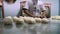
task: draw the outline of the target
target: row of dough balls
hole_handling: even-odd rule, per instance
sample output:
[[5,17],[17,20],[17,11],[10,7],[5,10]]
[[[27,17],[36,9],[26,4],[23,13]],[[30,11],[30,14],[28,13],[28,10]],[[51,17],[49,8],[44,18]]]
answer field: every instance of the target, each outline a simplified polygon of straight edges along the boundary
[[9,16],[7,18],[6,16],[3,20],[4,23],[11,24],[12,22],[12,18],[14,22],[17,23],[37,23],[46,22],[46,24],[49,20],[46,18],[42,18],[44,19],[38,18],[28,17],[24,17],[20,16],[19,18],[15,16],[16,17],[11,18],[13,17]]
[[19,18],[15,16],[14,18],[13,16],[13,21],[17,23],[17,22],[21,22],[25,23],[23,22],[28,23],[42,23],[43,22],[48,23],[50,21],[46,18],[42,18],[44,19],[38,18],[28,17],[24,17],[20,16]]
[[60,16],[51,16],[51,18],[56,20],[60,20]]

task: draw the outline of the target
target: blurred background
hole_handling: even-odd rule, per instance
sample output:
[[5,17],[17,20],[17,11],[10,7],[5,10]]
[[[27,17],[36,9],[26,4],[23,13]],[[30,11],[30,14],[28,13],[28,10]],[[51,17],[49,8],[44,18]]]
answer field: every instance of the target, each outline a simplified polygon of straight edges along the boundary
[[[51,4],[51,11],[50,9],[51,13],[51,16],[59,15],[60,14],[59,11],[60,13],[59,6],[60,5],[59,2],[60,0],[41,0],[45,3],[47,3]],[[4,17],[6,14],[8,16],[8,13],[11,14],[12,14],[11,17],[12,15],[17,15],[16,14],[17,11],[19,11],[19,10],[20,9],[16,8],[13,9],[13,6],[8,12],[7,14],[7,12],[5,8],[4,11],[5,9],[4,13]],[[15,9],[18,9],[18,10],[16,10],[14,11],[15,13],[14,14],[12,13],[14,12],[10,13],[9,12],[10,11]],[[16,2],[19,6],[18,2],[19,4],[20,0],[18,0]],[[5,7],[7,8],[9,7]]]
[[[9,6],[5,6],[5,3],[4,2],[5,0],[2,1],[2,0],[0,0],[0,32],[3,32],[3,34],[20,34],[21,33],[21,34],[24,34],[23,31],[21,31],[21,29],[16,27],[16,25],[13,23],[13,26],[7,26],[7,27],[4,27],[2,28],[2,22],[1,22],[1,18],[6,17],[6,16],[16,16],[20,9],[20,0],[16,0],[16,2],[15,5],[12,6],[10,5],[10,7]],[[60,0],[40,0],[43,1],[45,4],[44,5],[48,5],[50,7],[50,14],[51,16],[57,16],[57,15],[60,15],[60,4],[59,4],[60,3]],[[48,29],[51,31],[49,33],[46,33],[46,34],[49,34],[50,33],[50,34],[60,34],[60,21],[53,21],[52,19],[49,25],[46,26],[49,26],[49,28]],[[8,11],[7,8],[8,8]],[[13,27],[11,28],[11,27]],[[2,30],[3,29],[3,31]],[[9,8],[8,7],[9,7]],[[19,25],[20,26],[20,25]]]

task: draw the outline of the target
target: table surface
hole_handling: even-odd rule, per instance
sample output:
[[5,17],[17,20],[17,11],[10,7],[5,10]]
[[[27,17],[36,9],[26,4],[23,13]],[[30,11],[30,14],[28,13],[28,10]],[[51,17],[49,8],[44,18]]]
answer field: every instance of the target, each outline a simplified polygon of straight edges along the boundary
[[2,19],[0,17],[0,34],[2,34],[2,20],[1,22]]
[[51,21],[47,24],[41,24],[41,23],[30,25],[26,24],[22,25],[18,24],[17,26],[13,21],[12,25],[5,26],[4,25],[2,29],[3,29],[2,33],[3,32],[2,34],[60,34],[60,26],[59,28],[60,24],[60,20],[49,20]]

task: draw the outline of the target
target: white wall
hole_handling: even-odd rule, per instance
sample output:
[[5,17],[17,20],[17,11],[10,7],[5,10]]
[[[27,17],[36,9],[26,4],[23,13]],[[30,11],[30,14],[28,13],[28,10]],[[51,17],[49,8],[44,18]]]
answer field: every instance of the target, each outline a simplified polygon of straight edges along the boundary
[[59,0],[43,0],[41,1],[51,3],[51,14],[52,16],[60,14],[59,13]]

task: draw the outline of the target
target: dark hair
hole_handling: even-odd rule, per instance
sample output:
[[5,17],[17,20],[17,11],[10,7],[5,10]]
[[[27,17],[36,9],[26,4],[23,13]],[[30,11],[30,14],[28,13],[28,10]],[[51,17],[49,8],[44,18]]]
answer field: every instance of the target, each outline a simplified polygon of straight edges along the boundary
[[[4,0],[9,3],[11,1],[9,0]],[[13,2],[14,4],[16,0],[13,0]]]

